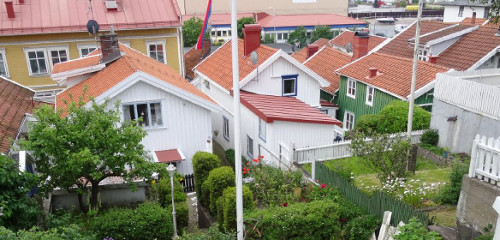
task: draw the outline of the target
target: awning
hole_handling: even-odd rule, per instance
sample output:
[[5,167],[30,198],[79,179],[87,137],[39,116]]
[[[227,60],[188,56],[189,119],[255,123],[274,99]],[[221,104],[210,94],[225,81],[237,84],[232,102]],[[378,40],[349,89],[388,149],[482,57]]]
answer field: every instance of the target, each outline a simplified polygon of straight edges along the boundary
[[179,162],[185,160],[185,156],[184,155],[180,149],[171,149],[169,150],[155,151],[154,158],[156,162],[160,163],[164,163]]

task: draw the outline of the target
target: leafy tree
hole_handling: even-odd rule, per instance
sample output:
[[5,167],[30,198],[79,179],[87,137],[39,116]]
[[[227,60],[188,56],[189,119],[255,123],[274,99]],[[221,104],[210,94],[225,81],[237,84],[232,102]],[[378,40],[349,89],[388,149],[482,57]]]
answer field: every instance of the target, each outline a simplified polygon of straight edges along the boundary
[[16,230],[25,228],[29,228],[36,224],[39,212],[39,208],[35,199],[28,197],[28,193],[38,182],[36,175],[28,172],[20,172],[17,162],[9,157],[0,154],[0,226],[4,226],[11,229]]
[[275,43],[274,38],[274,34],[265,34],[262,41],[261,42],[265,44]]
[[203,26],[203,22],[200,18],[194,17],[184,22],[182,29],[183,39],[184,45],[185,47],[189,47],[194,46],[197,42],[199,36]]
[[293,44],[296,42],[296,41],[300,43],[300,48],[304,47],[307,43],[307,33],[304,27],[303,26],[299,26],[297,29],[290,33],[288,39],[288,43]]
[[[410,142],[401,138],[390,139],[388,134],[380,134],[374,133],[367,135],[360,132],[355,132],[351,145],[351,150],[354,156],[361,158],[363,164],[377,172],[377,178],[382,182],[386,182],[387,179],[390,179],[406,177],[407,173],[406,169],[408,158],[407,154],[410,148]],[[365,141],[366,136],[370,136],[371,140],[369,141]]]
[[[408,119],[409,103],[401,101],[393,101],[383,108],[379,113],[380,117],[380,121],[376,128],[379,133],[394,133],[407,131]],[[430,125],[431,114],[415,104],[413,119],[412,129],[415,130],[428,129]]]
[[64,102],[68,106],[66,110],[59,109],[55,111],[47,106],[43,106],[35,111],[34,116],[38,121],[30,127],[29,139],[21,143],[24,148],[32,152],[40,177],[41,190],[46,193],[51,192],[56,186],[73,192],[76,188],[80,209],[85,212],[89,210],[84,205],[82,197],[84,193],[88,191],[87,184],[91,184],[90,205],[92,210],[96,210],[99,203],[99,183],[108,177],[115,176],[120,176],[134,188],[133,179],[140,177],[148,178],[155,170],[159,172],[163,168],[149,160],[149,156],[140,142],[146,135],[145,130],[135,121],[120,123],[119,102],[116,103],[115,108],[107,109],[108,102],[99,105],[91,99],[90,107],[84,107],[83,97],[79,97],[78,101],[74,101],[71,96],[71,102]]
[[244,38],[244,34],[243,31],[244,25],[249,24],[255,24],[255,21],[253,17],[244,17],[237,20],[237,26],[238,36],[241,40],[242,39]]
[[328,26],[324,26],[319,25],[321,26],[316,26],[314,31],[312,33],[310,42],[314,42],[320,38],[331,39],[333,38],[333,32],[329,30],[331,30],[332,29]]

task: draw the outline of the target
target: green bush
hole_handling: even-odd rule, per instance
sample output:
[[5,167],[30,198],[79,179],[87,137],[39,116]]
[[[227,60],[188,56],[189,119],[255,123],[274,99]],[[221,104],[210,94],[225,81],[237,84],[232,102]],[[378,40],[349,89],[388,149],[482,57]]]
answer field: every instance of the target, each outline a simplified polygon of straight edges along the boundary
[[381,115],[377,114],[368,114],[366,115],[362,115],[358,120],[356,123],[355,130],[367,133],[369,133],[377,131],[377,126],[379,123],[381,119]]
[[[395,133],[407,131],[407,127],[409,107],[409,103],[401,101],[393,101],[384,107],[379,113],[380,117],[380,121],[377,126],[377,131],[380,133]],[[429,129],[431,114],[419,106],[415,106],[414,110],[413,119],[412,129],[414,130]]]
[[[236,187],[229,187],[224,190],[221,202],[222,205],[218,205],[223,209],[223,217],[222,222],[219,218],[218,220],[222,225],[225,232],[230,232],[236,230]],[[243,208],[246,210],[252,210],[254,206],[253,201],[253,196],[251,191],[248,186],[243,186]]]
[[217,155],[205,152],[198,152],[193,156],[192,160],[195,182],[195,189],[198,194],[202,193],[202,186],[204,182],[208,177],[210,171],[220,166],[220,160]]
[[102,213],[101,215],[94,218],[91,228],[100,240],[106,237],[111,237],[114,239],[134,239],[138,240],[163,239],[171,239],[173,234],[172,232],[173,224],[171,211],[167,208],[163,208],[158,204],[147,202],[139,205],[136,209],[118,208],[112,208]]
[[[169,176],[164,178],[160,179],[157,183],[152,185],[153,191],[157,196],[159,202],[162,207],[166,207],[171,205],[171,185]],[[180,182],[175,179],[174,178],[173,184],[174,182],[174,201],[177,202],[185,202],[186,200],[186,195],[184,192],[184,188]]]
[[75,212],[62,209],[58,209],[47,215],[45,219],[45,228],[48,229],[63,227],[67,226],[69,222],[70,223],[73,223],[84,224],[84,220],[80,214]]
[[[227,160],[228,160],[231,165],[231,166],[234,170],[235,166],[235,153],[233,149],[229,149],[225,151],[225,156]],[[246,162],[246,158],[243,156],[241,156],[241,159],[242,163]]]
[[338,239],[340,236],[340,224],[337,209],[339,205],[330,200],[323,200],[319,201],[314,201],[307,203],[299,203],[291,204],[286,207],[277,207],[255,211],[248,214],[248,218],[257,220],[257,228],[262,234],[262,239]]
[[225,233],[220,231],[217,223],[216,223],[207,230],[209,231],[200,231],[196,233],[194,233],[186,234],[180,237],[179,240],[236,240],[237,238],[235,233]]
[[96,236],[90,233],[83,231],[79,226],[74,224],[68,225],[68,222],[66,227],[53,228],[46,231],[41,231],[36,227],[34,227],[29,230],[20,230],[16,233],[0,225],[0,239],[5,240],[67,240],[71,239],[88,240],[92,240],[96,239]]
[[293,192],[294,188],[301,187],[302,185],[302,175],[301,171],[283,171],[278,168],[276,168],[260,164],[255,166],[249,166],[250,170],[249,172],[250,176],[254,178],[253,182],[250,186],[257,200],[261,203],[268,205],[280,205],[286,202],[290,202],[294,200]]
[[396,240],[441,240],[441,238],[438,233],[437,233],[433,231],[428,231],[422,224],[422,223],[415,218],[412,218],[407,224],[399,228],[400,232],[401,233],[392,237]]
[[434,129],[428,129],[422,134],[421,139],[421,143],[430,145],[437,146],[437,145],[439,141],[439,135],[438,130]]
[[373,215],[363,215],[355,218],[346,223],[345,227],[343,229],[343,239],[347,240],[368,239],[373,232],[379,227],[381,222],[379,218]]
[[436,200],[440,203],[451,204],[457,204],[460,194],[462,183],[462,179],[463,175],[468,173],[469,169],[469,165],[465,163],[455,163],[449,176],[449,180],[442,190],[439,193]]
[[207,207],[209,207],[210,203],[210,186],[208,181],[205,181],[202,186],[201,190],[201,194],[199,198],[198,199],[201,205]]
[[210,193],[210,211],[213,215],[217,213],[217,207],[218,207],[216,203],[218,198],[223,194],[224,189],[235,185],[235,174],[232,168],[227,166],[225,167],[221,167],[214,169],[210,172],[208,177],[206,181],[208,181]]
[[[183,231],[183,229],[187,229],[189,220],[189,208],[187,202],[181,202],[177,203],[176,201],[175,206],[176,217],[177,229],[178,233],[184,232]],[[171,211],[171,206],[169,206],[169,211]]]

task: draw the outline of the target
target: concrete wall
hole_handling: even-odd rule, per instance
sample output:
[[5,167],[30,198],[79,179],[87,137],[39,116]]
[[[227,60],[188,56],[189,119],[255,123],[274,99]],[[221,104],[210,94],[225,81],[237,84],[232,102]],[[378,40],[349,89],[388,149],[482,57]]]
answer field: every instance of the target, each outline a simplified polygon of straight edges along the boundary
[[[488,138],[492,137],[497,138],[500,134],[500,121],[468,111],[454,105],[445,102],[435,98],[434,100],[431,121],[431,128],[439,130],[439,146],[448,147],[453,152],[461,152],[470,153],[474,137],[478,134],[486,136]],[[448,121],[448,117],[453,117],[457,116],[456,122]]]
[[480,180],[471,178],[464,174],[463,178],[459,201],[457,207],[457,225],[460,236],[460,239],[465,240],[474,239],[481,234],[485,234],[484,228],[491,224],[493,225],[493,230],[495,227],[498,215],[492,206],[497,196],[500,196],[500,188],[488,183],[486,183]]
[[[124,205],[136,204],[145,201],[147,197],[146,194],[147,190],[146,189],[148,185],[147,183],[137,183],[137,191],[132,192],[130,189],[129,184],[116,184],[100,186],[100,193],[101,203],[103,207],[109,206]],[[53,210],[61,208],[66,209],[79,209],[78,199],[76,193],[70,193],[65,190],[55,190],[52,194],[52,200],[51,207]],[[87,195],[85,194],[82,199],[86,205],[87,199]]]

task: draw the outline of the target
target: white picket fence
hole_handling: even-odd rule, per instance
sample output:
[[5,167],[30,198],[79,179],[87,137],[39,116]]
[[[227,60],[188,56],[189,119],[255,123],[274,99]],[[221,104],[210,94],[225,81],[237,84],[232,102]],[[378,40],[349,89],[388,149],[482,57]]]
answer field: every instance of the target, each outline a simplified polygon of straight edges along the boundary
[[[348,140],[332,144],[321,146],[301,148],[294,150],[293,158],[294,162],[299,164],[310,163],[314,161],[323,161],[344,158],[353,156],[352,155],[350,146],[352,141]],[[420,138],[424,131],[421,130],[412,132],[411,139],[411,144],[420,143]],[[405,137],[407,133],[392,134],[389,138],[401,137]],[[371,141],[371,139],[365,139],[365,141]]]
[[469,177],[473,178],[477,178],[484,181],[495,185],[500,187],[500,137],[496,139],[492,138],[487,139],[485,136],[476,135],[475,139],[473,143],[471,155],[471,160],[469,170]]
[[259,156],[263,156],[262,162],[266,165],[286,170],[291,168],[292,162],[290,159],[290,148],[283,143],[280,143],[280,150],[279,155],[276,154],[271,151],[264,146],[260,144],[258,144],[258,152]]

